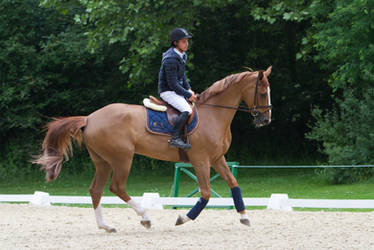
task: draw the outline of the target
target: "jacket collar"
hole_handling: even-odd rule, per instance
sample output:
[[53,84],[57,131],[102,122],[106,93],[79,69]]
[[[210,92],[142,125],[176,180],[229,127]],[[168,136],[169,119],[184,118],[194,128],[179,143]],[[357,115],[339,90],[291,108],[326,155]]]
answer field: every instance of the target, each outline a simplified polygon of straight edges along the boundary
[[178,57],[179,55],[183,60],[183,56],[187,54],[185,52],[181,53],[177,48],[173,48],[173,50],[177,55],[178,53]]
[[173,57],[177,58],[180,62],[184,64],[186,63],[178,53],[177,55],[177,53],[174,49],[174,47],[170,47],[165,53],[163,53],[162,61],[163,61],[167,58],[169,57]]

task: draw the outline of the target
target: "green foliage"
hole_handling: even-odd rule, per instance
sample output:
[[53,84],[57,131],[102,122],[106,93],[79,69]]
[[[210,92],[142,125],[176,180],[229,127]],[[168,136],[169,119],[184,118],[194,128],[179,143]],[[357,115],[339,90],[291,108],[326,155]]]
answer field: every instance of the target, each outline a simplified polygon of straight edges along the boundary
[[0,117],[0,131],[4,133],[14,128],[35,129],[41,121],[40,111],[44,108],[49,105],[45,97],[46,91],[51,85],[48,76],[51,78],[58,76],[43,69],[52,62],[43,53],[44,44],[46,37],[56,32],[56,29],[64,25],[55,17],[51,11],[44,11],[35,6],[35,1],[2,1],[0,15],[0,47],[4,49],[0,49],[0,80],[1,84],[0,93],[0,109],[3,113]]
[[[322,151],[329,156],[329,163],[333,165],[343,164],[354,165],[372,164],[372,160],[374,156],[374,115],[372,111],[374,107],[374,89],[370,88],[368,91],[360,95],[351,90],[346,90],[343,99],[337,101],[338,109],[323,114],[322,110],[317,108],[313,110],[313,114],[316,121],[312,128],[311,132],[307,134],[307,138],[321,142],[323,146]],[[372,177],[374,173],[373,169],[340,169],[336,170],[328,170],[327,173],[331,178],[331,183],[346,183],[358,181]]]
[[[372,141],[374,128],[374,118],[371,114],[374,105],[372,84],[374,80],[374,46],[371,41],[374,36],[374,3],[370,1],[337,1],[334,10],[329,14],[326,22],[315,23],[314,27],[317,31],[313,36],[315,43],[314,47],[318,52],[315,59],[324,63],[324,67],[329,69],[332,73],[329,80],[331,86],[338,93],[335,97],[337,104],[337,109],[323,115],[320,109],[314,110],[314,116],[317,121],[311,132],[307,137],[323,143],[323,152],[329,156],[329,162],[333,164],[372,164],[374,145]],[[342,169],[340,170],[331,170],[327,172],[333,183],[343,183],[357,181],[371,177],[374,171],[370,169]],[[343,91],[343,98],[338,94]]]
[[328,5],[324,2],[318,0],[308,1],[277,0],[267,1],[265,8],[263,1],[260,2],[251,7],[251,14],[255,20],[263,20],[269,23],[273,24],[282,20],[293,22],[301,22],[307,20],[317,15],[322,11],[328,10]]
[[374,79],[374,46],[372,42],[374,35],[374,2],[365,0],[343,0],[326,2],[317,0],[309,1],[296,1],[274,0],[268,2],[266,9],[258,4],[250,11],[256,20],[264,20],[270,23],[280,22],[284,21],[291,22],[310,22],[311,26],[307,26],[307,31],[302,40],[303,47],[297,54],[298,59],[302,58],[307,59],[311,57],[317,61],[323,63],[321,67],[331,72],[330,79],[330,84],[335,91],[340,88],[355,85],[361,87],[366,87],[370,85]]
[[336,5],[334,9],[328,16],[328,21],[315,24],[315,28],[319,31],[314,34],[313,38],[317,42],[314,46],[318,52],[316,59],[325,63],[325,67],[331,68],[333,72],[330,78],[330,83],[335,90],[348,87],[361,88],[366,88],[372,85],[374,78],[374,46],[373,42],[374,32],[374,1],[358,0],[350,1],[346,0],[344,1],[336,1]]
[[[134,96],[123,83],[127,76],[120,73],[117,66],[121,58],[118,56],[121,46],[112,46],[108,48],[99,48],[96,54],[90,54],[86,49],[88,41],[81,26],[74,24],[73,16],[81,10],[73,7],[68,15],[63,16],[53,9],[44,9],[39,7],[37,0],[17,1],[9,1],[1,0],[0,5],[0,152],[0,179],[5,179],[31,175],[39,172],[38,167],[30,164],[31,156],[38,154],[41,146],[42,133],[41,128],[49,117],[84,114],[88,114],[108,103]],[[84,159],[78,157],[71,162],[81,171],[86,171],[83,162],[89,163],[87,153]]]
[[[366,91],[372,85],[374,78],[374,46],[372,42],[374,35],[374,2],[363,0],[348,1],[348,0],[326,2],[317,0],[305,1],[272,0],[265,3],[255,4],[251,11],[252,16],[257,20],[262,20],[273,24],[282,22],[309,23],[301,40],[302,46],[296,54],[296,59],[313,60],[322,64],[320,68],[329,72],[329,84],[336,95],[332,96],[337,105],[337,109],[322,115],[322,109],[317,108],[312,112],[316,122],[312,127],[312,132],[308,134],[307,138],[321,142],[323,147],[321,151],[327,155],[331,164],[354,164],[371,163],[373,146],[370,141],[373,129],[370,115],[372,103],[371,98],[372,90]],[[330,176],[333,183],[343,183],[361,180],[372,176],[372,170],[360,170],[346,169],[342,170],[326,170],[326,174]],[[318,101],[318,105],[324,110],[330,106]],[[345,98],[340,99],[342,90]]]
[[[79,4],[84,8],[84,12],[75,15],[74,19],[78,24],[91,27],[85,34],[89,37],[89,47],[92,53],[103,44],[113,44],[120,43],[127,47],[127,54],[122,58],[120,68],[122,72],[129,74],[129,87],[138,81],[149,85],[152,81],[152,76],[157,73],[157,67],[150,71],[149,66],[154,59],[158,59],[161,52],[161,48],[167,44],[162,44],[161,41],[167,41],[167,36],[170,30],[176,25],[192,28],[193,23],[196,18],[196,13],[199,7],[206,4],[201,1],[188,2],[184,1],[147,1],[143,0],[133,1],[79,1]],[[40,3],[44,6],[53,6],[57,8],[66,14],[71,5],[64,2],[52,0],[45,0]],[[73,4],[73,0],[67,2]]]
[[40,175],[39,167],[31,164],[32,156],[37,154],[37,152],[33,146],[33,144],[29,142],[25,142],[23,137],[28,135],[26,134],[21,135],[23,136],[15,137],[3,144],[0,153],[0,181],[10,181],[20,179],[24,179],[34,178]]
[[[121,93],[121,98],[126,98],[127,89],[123,83],[127,76],[120,74],[117,67],[121,57],[116,56],[121,47],[115,46],[105,49],[99,48],[96,54],[92,55],[86,49],[88,41],[84,34],[85,30],[80,26],[74,24],[72,18],[76,12],[80,13],[77,8],[71,10],[71,16],[62,16],[54,10],[38,8],[38,1],[1,1],[0,22],[0,52],[0,108],[1,112],[0,121],[0,131],[5,141],[11,131],[40,130],[41,124],[45,122],[44,117],[80,114],[87,114],[119,97]],[[109,98],[107,93],[112,93],[115,88],[115,93]]]

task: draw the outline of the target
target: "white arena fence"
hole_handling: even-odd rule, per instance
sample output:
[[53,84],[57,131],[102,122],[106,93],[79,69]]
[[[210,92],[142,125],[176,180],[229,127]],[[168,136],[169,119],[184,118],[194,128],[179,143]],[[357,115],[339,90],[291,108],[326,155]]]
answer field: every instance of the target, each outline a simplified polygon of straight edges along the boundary
[[[289,199],[287,194],[272,194],[270,198],[243,198],[246,207],[261,207],[265,206],[269,209],[275,209],[291,211],[294,208],[310,208],[365,209],[374,209],[374,200],[367,199],[353,200],[323,199]],[[41,192],[36,192],[32,195],[21,195],[17,194],[11,195],[0,195],[0,202],[14,202],[29,203],[37,205],[64,204],[91,204],[91,197],[87,196],[51,196],[47,193]],[[159,197],[159,193],[144,193],[144,196],[131,197],[135,200],[141,203],[146,209],[163,209],[163,206],[193,206],[197,202],[198,198],[174,197]],[[232,198],[210,198],[207,207],[227,207],[234,206]],[[127,204],[116,196],[103,196],[101,200],[101,204]]]

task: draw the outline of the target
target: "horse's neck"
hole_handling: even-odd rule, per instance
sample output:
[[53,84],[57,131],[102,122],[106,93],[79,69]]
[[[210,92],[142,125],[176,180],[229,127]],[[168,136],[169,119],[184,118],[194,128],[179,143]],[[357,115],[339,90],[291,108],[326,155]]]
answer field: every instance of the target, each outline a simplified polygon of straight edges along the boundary
[[[231,123],[236,112],[236,110],[210,106],[204,105],[202,104],[198,114],[201,118],[205,117],[209,117],[209,121],[214,121],[221,129],[225,129],[230,126]],[[240,103],[242,98],[241,91],[237,84],[236,86],[232,86],[221,93],[208,99],[206,102],[207,104],[211,104],[223,106],[238,107]]]

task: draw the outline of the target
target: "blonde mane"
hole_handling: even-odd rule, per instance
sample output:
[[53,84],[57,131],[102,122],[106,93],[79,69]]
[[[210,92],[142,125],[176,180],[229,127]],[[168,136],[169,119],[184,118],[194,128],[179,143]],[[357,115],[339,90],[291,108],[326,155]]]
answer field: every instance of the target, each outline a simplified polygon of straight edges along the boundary
[[198,103],[204,103],[209,99],[212,97],[221,93],[234,84],[235,84],[246,78],[254,73],[255,72],[251,72],[248,71],[235,74],[230,75],[218,81],[213,84],[207,89],[200,94],[199,98]]

